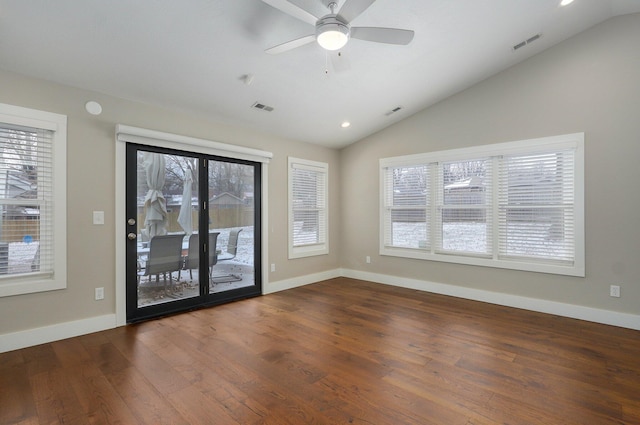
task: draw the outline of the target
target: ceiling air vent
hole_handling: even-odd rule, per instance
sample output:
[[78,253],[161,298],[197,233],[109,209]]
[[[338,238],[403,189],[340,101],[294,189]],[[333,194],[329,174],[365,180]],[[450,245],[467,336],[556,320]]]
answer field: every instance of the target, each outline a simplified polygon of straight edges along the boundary
[[529,38],[514,45],[512,48],[515,51],[541,38],[542,34],[540,33]]
[[394,108],[386,113],[385,112],[385,116],[389,116],[401,110],[403,108],[400,106],[398,106]]
[[273,111],[274,109],[273,107],[257,102],[252,105],[253,108],[263,110],[269,112]]

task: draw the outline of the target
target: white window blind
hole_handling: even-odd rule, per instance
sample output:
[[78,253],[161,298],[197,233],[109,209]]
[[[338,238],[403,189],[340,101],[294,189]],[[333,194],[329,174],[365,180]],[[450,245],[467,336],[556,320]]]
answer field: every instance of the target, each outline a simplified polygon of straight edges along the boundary
[[491,255],[492,249],[492,160],[486,159],[441,162],[438,167],[437,191],[436,240],[436,250],[445,253],[465,253],[471,255]]
[[0,104],[0,296],[12,295],[66,288],[66,116],[4,104]]
[[0,275],[14,275],[37,272],[51,274],[53,270],[53,238],[52,205],[53,201],[52,160],[52,131],[26,127],[0,125],[0,221],[2,225],[0,236]]
[[499,187],[499,223],[500,229],[499,252],[503,258],[524,258],[549,260],[572,264],[575,256],[575,219],[574,152],[570,150],[525,155],[506,156],[501,159],[501,167]]
[[580,276],[584,276],[584,133],[567,135],[380,159],[380,254],[393,256]]
[[429,165],[416,165],[414,166],[394,166],[385,168],[383,183],[385,187],[384,192],[383,225],[384,246],[414,249],[426,249],[430,247],[430,230],[428,224],[430,220],[430,204]]
[[328,164],[293,158],[289,158],[289,257],[294,258],[328,253],[328,212],[327,208],[328,200],[327,194],[328,176]]

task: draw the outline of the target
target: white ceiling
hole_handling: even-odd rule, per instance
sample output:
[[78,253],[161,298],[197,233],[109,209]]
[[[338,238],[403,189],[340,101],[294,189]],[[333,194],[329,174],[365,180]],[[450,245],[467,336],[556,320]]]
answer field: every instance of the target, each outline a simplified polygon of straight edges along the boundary
[[[352,22],[354,26],[377,26],[413,29],[416,36],[408,46],[387,45],[352,39],[337,57],[331,58],[315,43],[275,56],[263,53],[266,48],[312,33],[314,28],[283,13],[258,0],[0,0],[0,68],[81,88],[198,114],[220,121],[292,139],[339,148],[367,136],[615,15],[640,12],[640,0],[579,0],[561,9],[558,0],[379,0]],[[320,16],[325,13],[324,0],[290,0]],[[516,52],[510,47],[540,32],[542,38]],[[270,112],[250,108],[256,101],[275,108]],[[254,75],[251,85],[244,84],[242,75]],[[353,124],[346,130],[339,126],[345,119]],[[390,116],[384,115],[399,105],[402,110]]]

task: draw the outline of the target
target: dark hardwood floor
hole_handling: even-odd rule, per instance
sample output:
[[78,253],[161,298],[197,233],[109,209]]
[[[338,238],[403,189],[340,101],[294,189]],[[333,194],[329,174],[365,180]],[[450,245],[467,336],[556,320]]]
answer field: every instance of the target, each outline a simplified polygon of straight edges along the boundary
[[339,278],[287,291],[16,351],[0,355],[0,424],[394,424],[488,425],[493,424],[640,424],[640,332],[343,278]]

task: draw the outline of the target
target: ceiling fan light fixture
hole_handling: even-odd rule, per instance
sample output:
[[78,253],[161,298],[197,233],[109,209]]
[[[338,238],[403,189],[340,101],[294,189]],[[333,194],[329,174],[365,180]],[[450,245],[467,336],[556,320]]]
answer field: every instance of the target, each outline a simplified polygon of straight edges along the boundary
[[350,33],[349,27],[334,17],[331,16],[326,19],[323,19],[319,21],[316,27],[316,39],[319,45],[323,48],[330,51],[338,50],[345,46],[349,39]]
[[[294,4],[294,0],[261,0],[264,2],[295,18],[315,26],[315,33],[311,34],[285,42],[265,50],[267,54],[276,54],[288,51],[311,43],[315,40],[322,48],[328,51],[337,51],[343,48],[352,37],[358,39],[373,42],[397,45],[408,45],[414,37],[414,31],[403,29],[379,27],[351,27],[350,23],[372,5],[377,0],[340,0],[341,5],[338,9],[338,0],[321,0],[329,8],[330,13],[321,17],[320,19],[316,19],[314,14],[302,7]],[[295,0],[295,4],[301,1]]]

